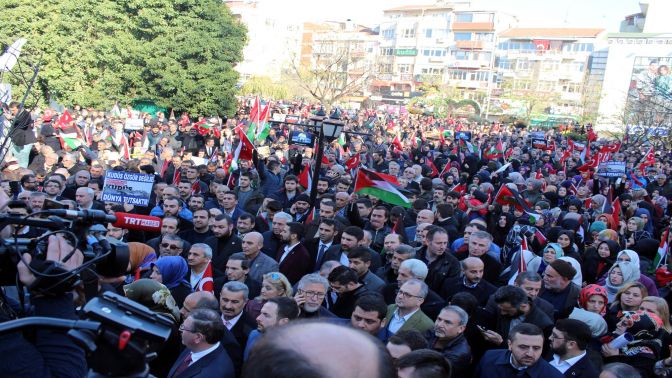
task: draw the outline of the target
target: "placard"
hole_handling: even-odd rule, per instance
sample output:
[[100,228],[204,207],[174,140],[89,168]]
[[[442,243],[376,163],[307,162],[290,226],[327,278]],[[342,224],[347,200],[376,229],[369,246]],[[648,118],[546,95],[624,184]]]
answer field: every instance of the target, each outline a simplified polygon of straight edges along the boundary
[[607,162],[599,163],[597,175],[604,177],[621,177],[625,174],[626,168],[626,162],[621,162],[613,161],[611,162]]
[[126,203],[138,206],[148,206],[151,193],[154,181],[154,175],[109,170],[106,172],[102,195],[102,201],[122,204]]
[[124,130],[141,130],[144,128],[144,124],[143,119],[137,118],[127,118],[125,122]]
[[303,131],[296,130],[291,132],[290,137],[290,144],[296,145],[300,145],[308,147],[314,147],[314,136],[311,132]]
[[458,131],[456,132],[455,133],[455,138],[456,142],[458,140],[471,141],[472,135],[473,134],[469,131]]
[[270,146],[266,145],[267,146],[260,146],[256,147],[258,155],[261,159],[266,158],[270,156]]

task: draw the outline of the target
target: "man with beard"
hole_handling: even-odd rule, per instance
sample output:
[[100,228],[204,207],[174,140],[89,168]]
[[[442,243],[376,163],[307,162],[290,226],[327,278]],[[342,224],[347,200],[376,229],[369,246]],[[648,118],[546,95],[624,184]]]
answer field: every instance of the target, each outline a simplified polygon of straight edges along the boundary
[[[397,281],[398,271],[402,262],[409,259],[415,258],[415,249],[408,245],[404,244],[400,244],[392,249],[392,253],[388,263],[383,267],[379,268],[375,273],[387,284],[394,283]],[[392,236],[390,241],[397,241],[394,239],[399,239],[398,235],[392,234],[387,236]],[[388,239],[386,236],[386,253],[387,251]]]
[[449,279],[453,279],[459,277],[460,273],[460,266],[459,262],[448,249],[448,235],[445,229],[437,226],[429,226],[427,229],[426,242],[426,246],[417,251],[416,257],[428,266],[429,272],[426,281],[430,288],[435,291],[439,292],[443,286],[444,282]]
[[554,322],[542,311],[534,306],[534,302],[529,298],[524,290],[518,287],[512,286],[502,286],[495,292],[494,297],[498,310],[495,316],[494,330],[487,329],[482,331],[483,337],[496,347],[503,347],[504,341],[508,338],[510,329],[521,323],[526,323],[533,324],[540,328],[547,335],[549,335]]
[[236,225],[237,236],[241,238],[246,234],[254,230],[255,224],[255,217],[248,213],[242,213],[238,218]]
[[475,378],[510,378],[524,376],[533,377],[556,378],[561,378],[564,376],[541,358],[545,338],[542,330],[533,324],[523,323],[512,328],[509,333],[508,346],[508,350],[502,349],[488,351],[481,359],[473,376]]
[[320,222],[318,231],[319,237],[307,240],[304,244],[309,253],[314,264],[313,271],[319,271],[322,265],[325,261],[336,260],[340,260],[340,244],[335,243],[334,239],[338,233],[336,223],[333,219],[321,219]]
[[492,237],[488,232],[482,231],[475,231],[470,236],[467,251],[455,253],[455,257],[459,260],[463,260],[468,257],[475,257],[481,260],[484,265],[484,271],[483,276],[485,280],[492,283],[498,280],[503,268],[498,259],[488,254],[488,252],[492,243]]
[[275,297],[268,300],[261,309],[259,315],[256,319],[257,325],[257,329],[252,331],[249,336],[247,344],[245,347],[244,358],[246,361],[254,344],[261,335],[271,328],[278,326],[282,326],[293,320],[298,318],[300,311],[299,307],[293,299],[286,297]]
[[478,257],[468,257],[461,262],[462,276],[457,279],[445,281],[444,285],[441,292],[441,296],[450,302],[452,296],[460,292],[468,292],[476,297],[480,306],[485,306],[489,298],[497,289],[494,285],[483,279],[484,264]]
[[433,330],[428,331],[426,335],[430,348],[439,352],[451,363],[452,369],[452,376],[459,377],[463,377],[470,376],[470,367],[472,359],[471,349],[464,335],[469,317],[467,313],[461,308],[457,306],[445,306],[441,311],[436,319]]
[[572,319],[562,319],[557,321],[550,336],[550,343],[551,349],[554,354],[549,363],[566,377],[591,378],[598,377],[599,373],[591,361],[586,352],[587,346],[592,340],[592,335],[589,326],[580,320]]
[[310,211],[310,197],[306,194],[301,194],[296,196],[294,202],[289,209],[289,213],[293,216],[294,221],[302,223],[306,221],[309,215]]
[[245,284],[235,281],[225,283],[220,293],[220,303],[221,319],[225,326],[233,335],[241,346],[246,345],[249,334],[255,327],[255,321],[249,317],[247,313],[244,309],[248,301],[249,291]]
[[304,275],[310,272],[314,264],[312,262],[309,254],[305,247],[301,242],[304,231],[304,227],[301,223],[289,222],[282,231],[283,246],[278,251],[276,257],[279,264],[279,272],[285,275],[292,285],[296,284]]
[[226,262],[231,255],[241,250],[241,240],[236,236],[232,234],[233,226],[233,222],[231,218],[225,214],[221,214],[215,218],[215,220],[212,225],[212,231],[213,235],[205,239],[204,243],[209,245],[213,251],[212,264],[214,268],[222,272],[224,272],[226,268]]
[[372,238],[371,248],[379,253],[383,250],[385,236],[392,232],[391,228],[387,224],[389,217],[389,212],[387,208],[383,206],[376,206],[371,213],[370,221],[366,223],[364,230],[371,232]]
[[204,209],[201,209],[194,212],[192,219],[193,225],[193,229],[187,231],[183,231],[177,234],[182,238],[192,244],[199,243],[203,243],[205,240],[213,235],[212,231],[210,230],[209,223],[210,216],[208,210]]
[[337,317],[322,305],[329,289],[329,281],[317,273],[313,273],[304,276],[297,285],[297,291],[294,298],[301,310],[300,318],[334,318]]

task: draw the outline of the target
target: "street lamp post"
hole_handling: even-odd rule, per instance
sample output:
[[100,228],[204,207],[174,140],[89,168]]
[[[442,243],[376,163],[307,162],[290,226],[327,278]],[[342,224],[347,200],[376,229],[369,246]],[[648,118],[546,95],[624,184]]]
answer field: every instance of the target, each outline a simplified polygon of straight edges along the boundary
[[318,144],[315,156],[315,163],[312,177],[313,177],[310,190],[310,202],[312,206],[317,207],[316,201],[317,197],[317,185],[319,178],[324,149],[324,143],[325,139],[331,141],[339,137],[344,128],[344,122],[340,120],[340,111],[336,110],[331,114],[329,118],[326,118],[323,110],[321,109],[315,116],[311,117],[311,121],[317,126],[318,133]]

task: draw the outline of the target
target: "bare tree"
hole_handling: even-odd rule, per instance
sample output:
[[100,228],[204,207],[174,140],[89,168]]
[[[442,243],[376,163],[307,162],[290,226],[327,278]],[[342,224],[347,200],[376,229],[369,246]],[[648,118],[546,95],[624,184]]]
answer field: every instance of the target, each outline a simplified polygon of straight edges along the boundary
[[672,144],[672,96],[659,94],[648,96],[643,96],[636,91],[630,91],[627,97],[627,101],[622,116],[622,132],[627,146],[632,146],[637,147],[645,143],[650,143],[656,147],[669,148]]
[[373,68],[371,62],[366,59],[366,55],[352,49],[348,41],[330,41],[317,44],[309,60],[296,57],[292,60],[292,68],[293,78],[301,88],[327,108],[331,108],[335,104],[346,97],[359,94],[367,87],[374,76]]

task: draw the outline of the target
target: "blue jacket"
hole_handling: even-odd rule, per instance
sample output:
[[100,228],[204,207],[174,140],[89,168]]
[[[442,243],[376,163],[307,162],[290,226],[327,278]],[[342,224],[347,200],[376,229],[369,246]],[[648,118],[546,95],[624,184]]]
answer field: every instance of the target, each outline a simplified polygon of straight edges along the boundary
[[282,176],[279,174],[273,174],[272,172],[268,171],[264,163],[261,160],[257,166],[257,170],[260,180],[260,188],[265,196],[267,197],[282,190],[284,182]]
[[[236,376],[233,364],[230,357],[220,344],[216,349],[190,365],[177,377],[192,378],[212,378],[216,377],[227,378],[233,378]],[[180,355],[171,369],[168,375],[170,377],[174,376],[174,371],[178,368],[191,350],[185,349]]]
[[[182,201],[182,209],[178,214],[179,217],[183,219],[188,221],[192,221],[193,217],[192,213]],[[157,205],[151,210],[150,214],[151,216],[162,217],[164,216],[164,212],[161,205]]]
[[521,375],[510,363],[511,352],[503,349],[490,350],[485,353],[477,366],[473,378],[514,378],[518,377],[541,378],[564,378],[563,374],[553,367],[547,362],[541,358],[533,365],[525,370]]

